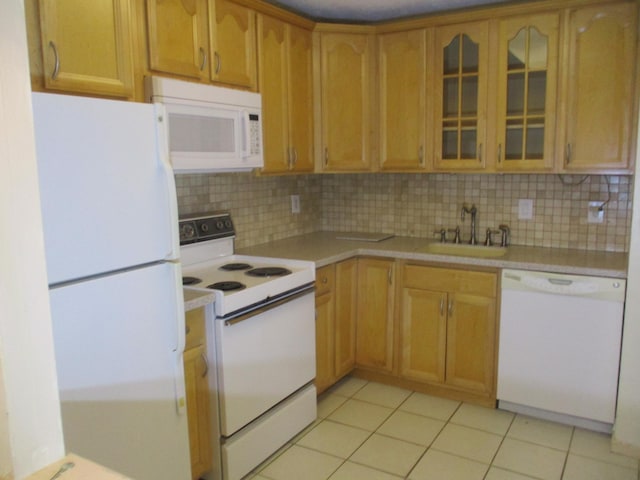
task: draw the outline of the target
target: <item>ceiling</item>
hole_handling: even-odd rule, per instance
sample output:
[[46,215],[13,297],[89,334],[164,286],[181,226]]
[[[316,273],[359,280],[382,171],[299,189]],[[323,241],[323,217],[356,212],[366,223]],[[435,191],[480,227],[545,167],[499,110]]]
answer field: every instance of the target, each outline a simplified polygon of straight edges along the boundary
[[314,20],[335,22],[340,21],[355,23],[368,23],[439,12],[499,3],[505,3],[510,0],[268,0],[269,2],[301,14]]

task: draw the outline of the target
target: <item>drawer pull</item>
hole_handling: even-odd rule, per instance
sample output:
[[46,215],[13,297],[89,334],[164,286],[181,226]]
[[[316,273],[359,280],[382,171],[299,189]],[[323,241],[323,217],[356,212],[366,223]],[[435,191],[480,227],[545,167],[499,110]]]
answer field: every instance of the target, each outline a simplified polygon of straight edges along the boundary
[[48,42],[53,51],[55,60],[54,63],[54,69],[51,75],[51,79],[54,80],[56,79],[59,73],[60,67],[60,60],[58,52],[56,45],[53,41]]

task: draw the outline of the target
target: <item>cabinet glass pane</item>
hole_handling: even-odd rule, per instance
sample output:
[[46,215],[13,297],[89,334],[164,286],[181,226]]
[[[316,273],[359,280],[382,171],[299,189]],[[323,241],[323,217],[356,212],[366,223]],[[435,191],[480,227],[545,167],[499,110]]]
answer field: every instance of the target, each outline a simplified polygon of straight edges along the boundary
[[505,141],[506,142],[505,149],[505,159],[510,160],[518,160],[522,158],[524,129],[523,120],[519,119],[520,120],[512,120],[508,122]]
[[457,127],[453,129],[446,129],[443,131],[442,146],[442,153],[443,159],[457,159],[458,145],[458,132]]
[[478,92],[478,76],[473,76],[471,77],[463,77],[462,83],[461,116],[477,116]]
[[461,142],[460,149],[461,147],[460,159],[476,159],[476,147],[477,131],[474,127],[469,129],[463,129],[461,132]]
[[460,43],[459,36],[456,36],[444,50],[443,72],[446,76],[446,74],[457,74],[459,71],[459,67],[460,63],[459,58]]
[[520,30],[508,42],[507,56],[506,101],[505,149],[504,156],[505,160],[535,160],[542,159],[544,155],[544,123],[547,89],[547,75],[548,39],[535,28],[528,26]]
[[521,69],[525,68],[526,58],[526,36],[527,30],[522,28],[518,33],[508,44],[508,51],[507,66],[508,70]]
[[528,89],[527,110],[528,114],[543,114],[545,109],[546,89],[546,71],[538,71],[536,72],[530,72],[528,78]]
[[458,86],[459,84],[457,76],[456,78],[445,78],[443,85],[443,118],[457,117],[459,108],[458,103]]
[[525,78],[524,73],[509,73],[507,76],[507,115],[524,115],[525,111],[524,99],[525,97]]
[[527,129],[526,150],[525,154],[527,159],[542,159],[544,155],[544,123],[536,124],[531,122]]
[[529,29],[529,46],[528,63],[529,69],[547,69],[548,47],[548,42],[547,37],[541,34],[534,26]]
[[479,48],[478,44],[472,41],[467,35],[462,35],[462,69],[463,73],[473,73],[479,71]]

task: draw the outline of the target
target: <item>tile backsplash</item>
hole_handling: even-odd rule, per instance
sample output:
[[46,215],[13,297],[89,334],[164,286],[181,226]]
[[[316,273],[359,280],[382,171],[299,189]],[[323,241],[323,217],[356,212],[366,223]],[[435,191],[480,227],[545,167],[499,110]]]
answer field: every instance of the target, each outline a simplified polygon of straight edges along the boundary
[[[512,244],[590,250],[627,251],[631,224],[632,177],[618,176],[497,175],[445,174],[393,174],[387,173],[365,174],[307,175],[284,177],[262,177],[247,173],[201,175],[178,175],[177,180],[179,210],[181,215],[213,210],[230,210],[237,229],[236,247],[240,248],[296,235],[322,230],[394,233],[398,235],[433,238],[435,229],[461,227],[463,241],[469,238],[470,218],[460,219],[462,203],[475,203],[478,210],[477,219],[478,240],[483,242],[485,230],[506,223],[511,227]],[[587,222],[589,202],[607,202],[602,224]],[[533,217],[529,220],[518,220],[519,199],[528,199],[533,201]],[[294,194],[300,195],[301,213],[292,215],[290,197]]]
[[[316,231],[320,228],[321,208],[321,182],[319,176],[308,175],[275,177],[257,176],[251,173],[222,173],[218,174],[193,174],[176,176],[179,215],[183,216],[196,213],[220,210],[230,211],[236,231],[236,248],[240,248]],[[301,213],[292,215],[290,195],[300,195]]]

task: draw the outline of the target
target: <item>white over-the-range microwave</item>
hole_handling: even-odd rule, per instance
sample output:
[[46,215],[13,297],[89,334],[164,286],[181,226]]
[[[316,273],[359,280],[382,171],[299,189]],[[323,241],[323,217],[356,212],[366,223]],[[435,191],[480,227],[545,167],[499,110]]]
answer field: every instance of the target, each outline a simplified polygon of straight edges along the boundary
[[168,136],[170,156],[174,172],[181,173],[244,171],[263,167],[261,94],[221,87],[158,77],[146,77],[146,97],[148,101],[164,104],[168,117]]

